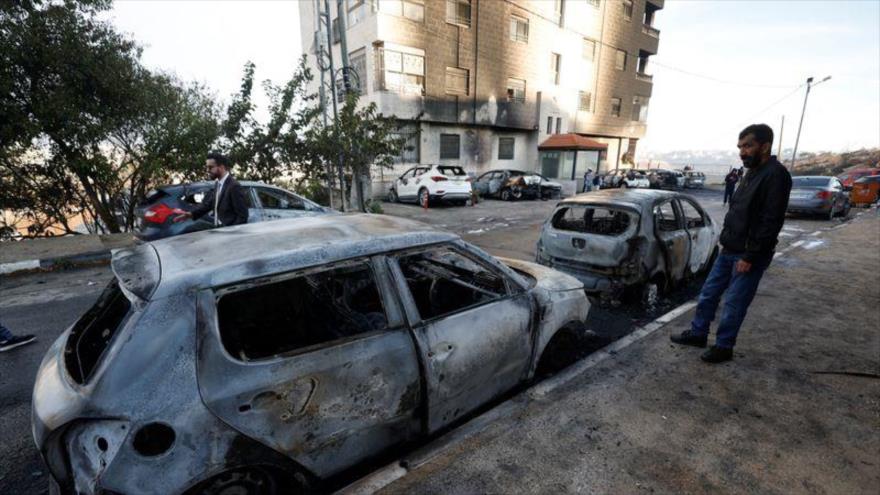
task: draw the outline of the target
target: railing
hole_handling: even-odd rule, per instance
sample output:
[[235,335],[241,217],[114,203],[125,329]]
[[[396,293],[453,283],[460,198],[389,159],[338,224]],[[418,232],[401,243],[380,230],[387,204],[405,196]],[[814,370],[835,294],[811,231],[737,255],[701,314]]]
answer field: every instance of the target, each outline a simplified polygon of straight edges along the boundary
[[660,30],[657,29],[651,26],[643,24],[642,27],[642,31],[645,35],[646,34],[655,38],[659,38],[660,34]]
[[635,77],[639,80],[647,82],[652,82],[653,76],[650,74],[643,73],[641,72],[637,72]]

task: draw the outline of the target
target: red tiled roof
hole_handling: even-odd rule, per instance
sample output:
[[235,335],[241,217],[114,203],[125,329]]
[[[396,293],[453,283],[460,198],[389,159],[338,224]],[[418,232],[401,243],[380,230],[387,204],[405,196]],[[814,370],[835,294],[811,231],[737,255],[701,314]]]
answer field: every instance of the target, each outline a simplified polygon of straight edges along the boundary
[[603,150],[607,149],[607,145],[587,138],[578,134],[571,133],[567,134],[556,134],[551,136],[538,146],[538,150]]

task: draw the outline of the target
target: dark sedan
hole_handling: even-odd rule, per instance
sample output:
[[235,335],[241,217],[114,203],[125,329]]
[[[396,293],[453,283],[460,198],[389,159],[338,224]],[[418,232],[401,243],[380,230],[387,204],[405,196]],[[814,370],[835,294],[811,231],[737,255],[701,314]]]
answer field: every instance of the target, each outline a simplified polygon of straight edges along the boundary
[[[199,205],[213,186],[212,182],[205,181],[193,183],[163,186],[149,193],[144,201],[138,206],[137,215],[140,222],[137,237],[145,241],[150,241],[186,233],[209,229],[213,226],[213,218],[210,213],[197,220],[173,221],[175,216],[186,211],[190,211]],[[286,190],[260,182],[240,181],[248,207],[248,223],[253,223],[295,217],[310,216],[329,213],[333,211]]]
[[839,215],[848,216],[850,208],[850,200],[841,183],[837,178],[825,176],[800,176],[792,178],[792,186],[787,213],[792,214],[801,214],[820,215],[829,219]]

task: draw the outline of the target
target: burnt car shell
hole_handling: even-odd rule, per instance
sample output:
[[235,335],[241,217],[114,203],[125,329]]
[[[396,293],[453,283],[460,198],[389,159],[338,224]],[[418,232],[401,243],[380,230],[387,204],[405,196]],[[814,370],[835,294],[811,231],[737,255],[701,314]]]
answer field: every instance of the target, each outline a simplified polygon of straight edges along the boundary
[[[693,198],[680,193],[655,190],[633,189],[617,189],[579,195],[561,202],[544,224],[537,246],[536,262],[566,272],[581,280],[588,291],[612,291],[622,288],[651,282],[663,286],[668,286],[707,268],[717,252],[718,231],[714,223]],[[659,231],[655,216],[655,208],[668,206],[675,215],[672,221],[681,223],[671,226],[670,230]],[[690,220],[686,219],[679,201],[688,201]]]
[[[32,421],[34,438],[60,493],[198,493],[205,483],[221,482],[242,469],[257,468],[302,483],[336,474],[387,448],[446,428],[465,414],[532,376],[545,346],[562,327],[582,327],[589,308],[581,283],[568,275],[530,263],[499,260],[449,234],[416,222],[379,215],[334,215],[227,227],[166,239],[113,252],[114,279],[93,309],[58,338],[42,361],[34,387]],[[355,259],[374,274],[389,328],[286,353],[254,358],[232,352],[222,330],[219,308],[225,296],[316,273],[329,265],[347,269]],[[421,319],[407,291],[400,256],[440,249],[463,256],[505,282],[497,288],[507,296],[439,318]]]

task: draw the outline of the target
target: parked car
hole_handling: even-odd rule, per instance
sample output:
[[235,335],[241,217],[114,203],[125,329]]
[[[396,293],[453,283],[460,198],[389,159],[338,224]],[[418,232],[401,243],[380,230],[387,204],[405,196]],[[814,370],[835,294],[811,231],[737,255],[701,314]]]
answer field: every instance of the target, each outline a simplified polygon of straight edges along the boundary
[[683,172],[685,179],[684,188],[701,189],[705,186],[706,178],[704,172],[692,171],[691,170]]
[[472,188],[469,178],[462,167],[450,165],[435,165],[431,166],[416,166],[406,171],[394,182],[389,193],[389,199],[393,202],[414,202],[427,206],[433,203],[444,202],[461,205],[465,205],[471,198]]
[[686,179],[685,175],[682,171],[674,170],[672,172],[675,177],[676,181],[676,188],[678,189],[682,189],[685,187]]
[[678,179],[674,172],[666,169],[650,169],[643,172],[649,180],[649,187],[655,189],[679,189]]
[[39,367],[33,394],[33,435],[55,484],[52,493],[281,494],[316,488],[316,482],[400,444],[440,431],[536,374],[548,349],[583,331],[589,305],[581,283],[572,277],[532,263],[498,259],[450,234],[420,223],[388,216],[355,214],[231,226],[148,243],[115,252],[111,262],[114,278],[93,308],[55,340]]
[[856,168],[841,174],[837,177],[841,182],[845,190],[850,190],[854,185],[855,181],[863,177],[880,174],[880,167],[876,167],[872,168]]
[[[139,222],[136,236],[141,240],[150,241],[172,236],[213,228],[213,216],[210,212],[199,219],[174,222],[173,218],[182,212],[194,210],[214,186],[214,182],[205,181],[192,183],[163,186],[147,194],[146,199],[135,209]],[[260,182],[240,181],[248,207],[248,223],[335,213],[332,209],[324,207],[287,190]]]
[[852,205],[859,206],[868,206],[876,202],[880,199],[880,175],[874,175],[861,178],[855,181],[854,185],[850,193],[850,201]]
[[720,229],[695,199],[682,193],[653,190],[621,190],[617,189],[573,197],[560,202],[544,224],[537,246],[537,263],[574,275],[590,291],[613,292],[626,288],[642,288],[648,293],[664,290],[710,267],[718,251],[717,245]]
[[536,173],[509,169],[502,169],[486,172],[474,181],[472,186],[477,193],[484,197],[492,197],[504,200],[545,198],[560,197],[562,185],[551,181]]
[[836,177],[818,176],[798,176],[792,178],[792,188],[789,199],[787,214],[801,214],[820,215],[830,219],[838,215],[847,216],[850,210],[850,200],[840,181]]
[[650,183],[648,178],[645,174],[638,171],[627,169],[620,169],[607,173],[604,178],[603,188],[650,188]]

